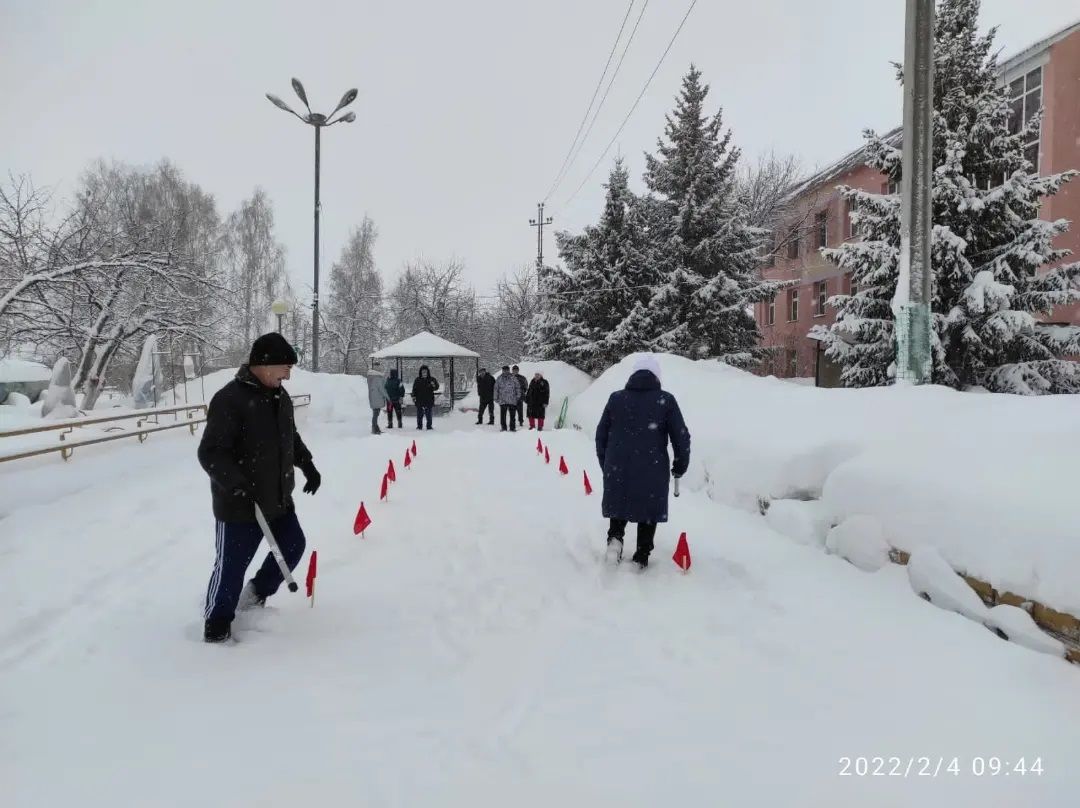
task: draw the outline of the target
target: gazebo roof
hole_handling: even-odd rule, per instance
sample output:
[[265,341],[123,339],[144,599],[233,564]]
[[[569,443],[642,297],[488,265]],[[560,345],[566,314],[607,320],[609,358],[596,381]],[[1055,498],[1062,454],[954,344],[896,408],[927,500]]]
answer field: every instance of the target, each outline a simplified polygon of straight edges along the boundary
[[463,358],[479,358],[479,354],[442,338],[425,331],[408,338],[396,344],[380,350],[371,354],[370,359],[425,358],[442,358],[446,357]]

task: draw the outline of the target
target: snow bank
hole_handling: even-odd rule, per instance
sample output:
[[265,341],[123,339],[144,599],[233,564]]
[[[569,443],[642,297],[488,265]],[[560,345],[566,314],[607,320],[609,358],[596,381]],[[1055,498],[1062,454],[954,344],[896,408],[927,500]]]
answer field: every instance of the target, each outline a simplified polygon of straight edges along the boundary
[[[331,423],[349,422],[358,419],[366,423],[370,422],[366,377],[361,375],[315,373],[295,368],[290,379],[283,384],[293,398],[306,394],[311,394],[310,408],[304,407],[300,416],[310,422]],[[162,406],[173,406],[174,395],[178,404],[191,403],[208,403],[216,393],[236,376],[237,367],[215,372],[188,382],[186,388],[188,399],[185,399],[185,387],[181,385],[169,392],[161,402]]]
[[826,541],[826,548],[829,552],[839,555],[860,569],[870,572],[875,572],[890,563],[889,550],[882,527],[878,521],[872,517],[864,515],[853,515],[829,531]]
[[803,544],[824,547],[830,526],[830,519],[823,503],[817,500],[777,500],[771,503],[765,515],[767,523],[776,531]]
[[0,362],[0,382],[48,382],[51,377],[51,370],[45,365],[35,362],[13,358],[2,358]]
[[[662,354],[663,386],[678,399],[692,434],[691,465],[683,485],[706,492],[712,499],[757,512],[760,500],[822,499],[822,517],[836,524],[853,515],[872,516],[883,528],[890,545],[910,552],[927,545],[936,548],[953,568],[1071,614],[1080,614],[1080,538],[1071,506],[1076,488],[1076,447],[1080,445],[1080,396],[1027,397],[960,393],[938,386],[874,388],[862,390],[813,388],[749,374],[712,361],[695,361]],[[634,362],[632,355],[605,373],[570,405],[570,422],[591,435],[610,393],[626,384]],[[774,528],[803,541],[808,529],[782,507],[770,520]]]

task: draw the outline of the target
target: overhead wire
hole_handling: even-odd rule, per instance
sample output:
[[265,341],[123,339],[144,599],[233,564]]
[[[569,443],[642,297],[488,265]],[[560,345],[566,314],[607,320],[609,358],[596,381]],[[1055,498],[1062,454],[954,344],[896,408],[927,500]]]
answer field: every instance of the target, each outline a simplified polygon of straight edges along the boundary
[[613,136],[586,176],[572,194],[562,204],[566,205],[573,201],[586,184],[612,147],[625,127],[666,58],[679,34],[697,3],[697,0],[692,0],[678,27],[671,38],[661,57],[626,116]]
[[[583,149],[605,103],[623,63],[630,46],[634,39],[650,0],[645,0],[634,26],[623,48],[618,61],[602,97],[594,112],[587,128],[567,166],[566,172],[549,194],[549,198],[555,191],[567,175]],[[548,197],[544,197],[546,202]]]
[[594,103],[605,78],[609,67],[636,0],[630,0],[616,38],[611,47],[602,73],[595,87],[591,98],[581,122],[561,166],[551,187],[545,196],[545,201],[553,193],[558,184],[562,179],[569,163],[570,157],[587,122]]

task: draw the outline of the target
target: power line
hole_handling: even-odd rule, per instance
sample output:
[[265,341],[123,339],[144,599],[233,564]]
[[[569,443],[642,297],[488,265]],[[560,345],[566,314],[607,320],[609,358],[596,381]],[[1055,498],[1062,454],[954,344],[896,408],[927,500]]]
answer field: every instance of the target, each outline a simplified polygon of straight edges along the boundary
[[[604,105],[622,65],[630,46],[633,41],[644,14],[650,0],[645,0],[634,26],[627,40],[607,86],[583,136],[578,144],[577,148],[566,169],[567,174],[582,151]],[[560,180],[551,193],[561,184],[562,180]],[[565,180],[566,174],[561,178]]]
[[692,0],[690,5],[657,64],[632,106],[613,137],[581,183],[573,193],[563,204],[568,204],[573,201],[591,177],[619,136],[643,97],[653,79],[659,70],[698,0]]
[[606,61],[604,69],[598,81],[584,115],[568,151],[552,185],[545,196],[545,200],[551,195],[563,177],[564,172],[567,168],[571,156],[588,119],[598,93],[606,75],[628,19],[636,0],[630,0],[616,39],[613,43]]

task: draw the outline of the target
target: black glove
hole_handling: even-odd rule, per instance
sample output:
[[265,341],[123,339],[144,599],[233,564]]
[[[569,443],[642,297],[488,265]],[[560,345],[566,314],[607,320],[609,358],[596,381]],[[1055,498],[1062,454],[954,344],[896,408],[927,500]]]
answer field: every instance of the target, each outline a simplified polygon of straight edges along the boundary
[[310,460],[300,467],[306,479],[306,483],[302,490],[305,493],[314,495],[321,484],[321,475]]

